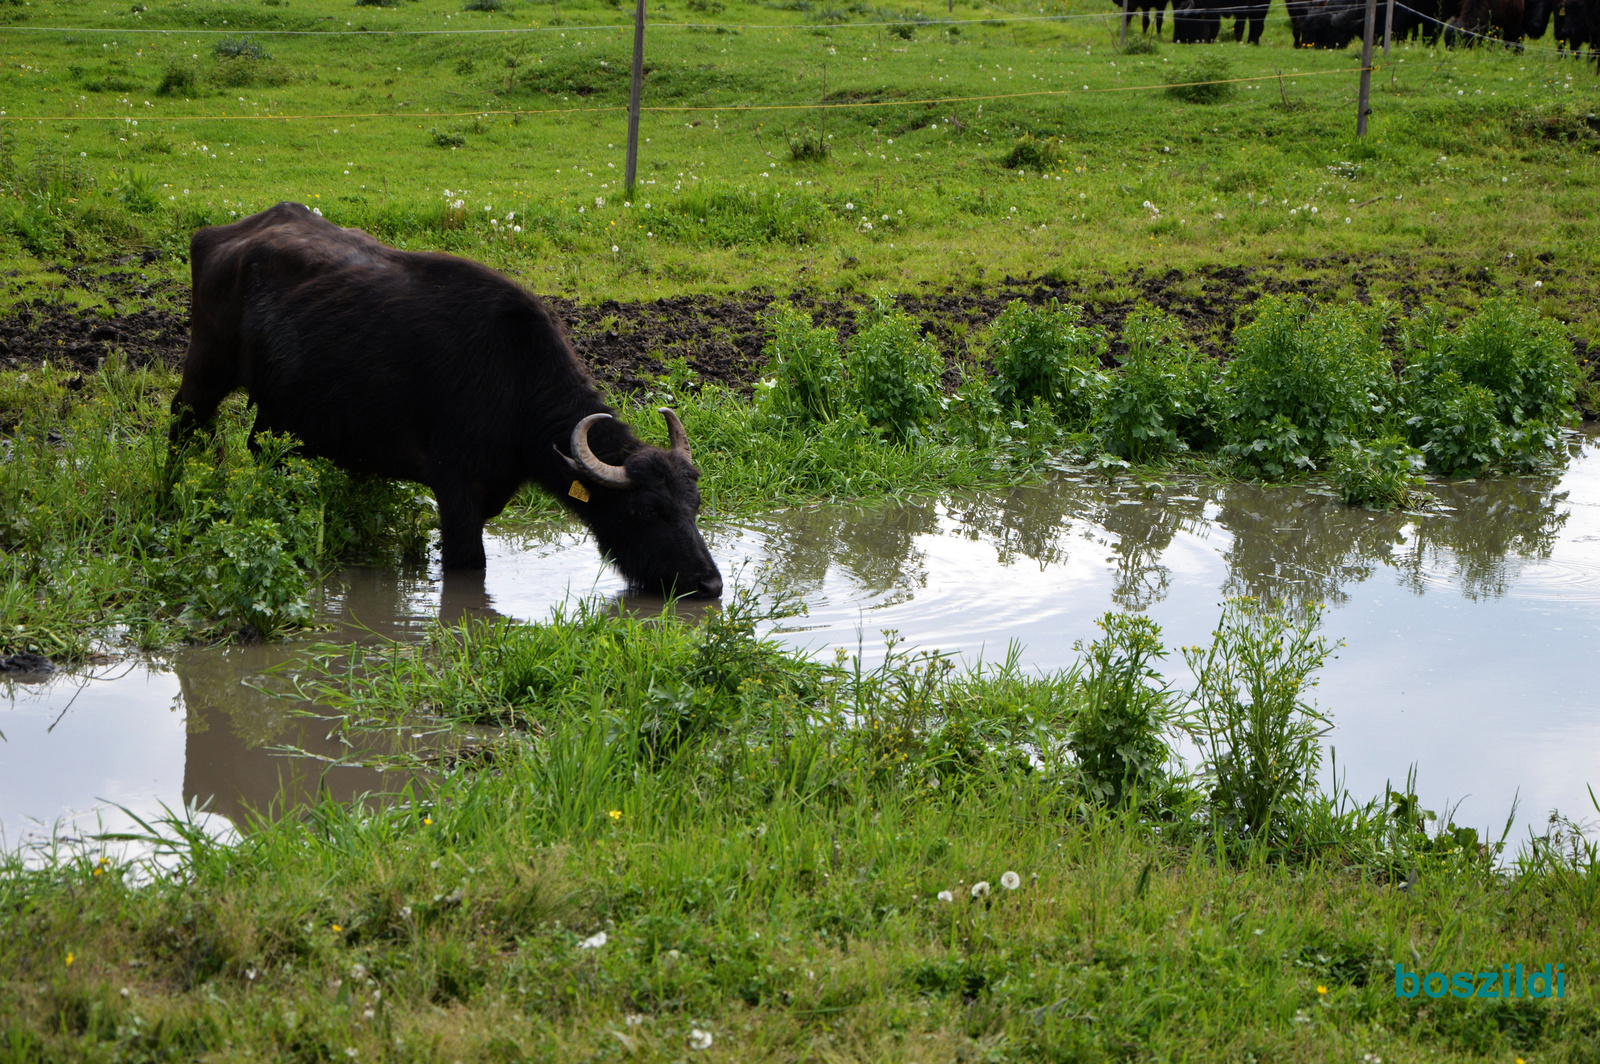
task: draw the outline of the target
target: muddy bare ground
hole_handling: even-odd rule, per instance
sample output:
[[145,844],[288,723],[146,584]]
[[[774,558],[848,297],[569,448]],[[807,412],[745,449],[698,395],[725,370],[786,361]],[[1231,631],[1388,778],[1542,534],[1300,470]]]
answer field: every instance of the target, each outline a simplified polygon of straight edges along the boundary
[[[1299,292],[1318,300],[1383,295],[1407,311],[1432,300],[1450,305],[1495,294],[1500,288],[1486,270],[1420,270],[1401,261],[1333,258],[1297,264],[1292,280],[1281,267],[1215,267],[1194,271],[1135,272],[1120,279],[1102,278],[1076,282],[1009,278],[987,286],[900,295],[898,305],[919,319],[947,357],[946,384],[955,384],[972,339],[1013,299],[1082,304],[1086,321],[1116,337],[1128,313],[1142,299],[1179,317],[1205,350],[1222,359],[1250,305],[1265,294]],[[687,295],[642,302],[579,304],[558,297],[547,300],[566,326],[575,348],[605,383],[624,390],[643,389],[680,359],[702,379],[749,391],[764,363],[761,315],[775,299],[786,298],[850,337],[868,303],[865,296],[798,291],[781,296],[754,289],[730,295]],[[112,316],[87,315],[75,308],[35,300],[0,318],[0,367],[19,368],[46,360],[92,371],[115,350],[132,364],[178,366],[186,349],[188,325],[184,313],[154,307]],[[1574,336],[1579,357],[1593,377],[1600,374],[1600,348]],[[106,278],[72,278],[93,291]],[[1114,342],[1107,356],[1110,362],[1121,352]]]

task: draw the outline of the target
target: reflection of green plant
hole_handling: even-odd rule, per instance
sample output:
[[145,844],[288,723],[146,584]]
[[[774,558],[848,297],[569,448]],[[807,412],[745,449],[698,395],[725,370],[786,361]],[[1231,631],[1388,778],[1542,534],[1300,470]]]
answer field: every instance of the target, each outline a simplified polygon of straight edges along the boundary
[[1354,442],[1335,452],[1329,464],[1329,476],[1347,503],[1381,509],[1404,506],[1423,483],[1419,473],[1425,462],[1422,452],[1412,447],[1400,435],[1388,434],[1374,441]]
[[1040,400],[1069,421],[1087,421],[1101,378],[1098,358],[1104,347],[1104,337],[1098,330],[1080,325],[1082,308],[1075,305],[1062,305],[1054,299],[1039,308],[1014,299],[991,324],[986,342],[993,367],[994,398],[1004,407],[1027,407]]
[[1316,634],[1321,612],[1314,607],[1305,622],[1295,623],[1253,599],[1234,599],[1227,602],[1209,648],[1185,649],[1184,657],[1197,682],[1186,726],[1203,752],[1205,773],[1211,782],[1211,805],[1220,830],[1243,840],[1279,841],[1287,822],[1314,794],[1321,755],[1320,737],[1328,721],[1305,697],[1313,675],[1335,648]]
[[1146,617],[1110,611],[1096,622],[1106,634],[1089,646],[1077,713],[1069,726],[1067,745],[1077,760],[1083,785],[1097,800],[1118,805],[1138,791],[1147,794],[1163,779],[1168,750],[1163,735],[1171,719],[1172,706],[1169,691],[1151,663],[1165,656],[1158,626]]
[[1140,462],[1162,454],[1204,445],[1211,438],[1211,410],[1217,377],[1216,365],[1188,341],[1179,322],[1168,314],[1142,303],[1128,316],[1122,336],[1128,348],[1117,373],[1109,375],[1095,413],[1109,448]]
[[875,308],[876,320],[852,339],[847,366],[851,391],[860,411],[873,426],[886,429],[895,439],[906,440],[920,436],[928,422],[940,412],[940,380],[943,364],[936,346],[922,332],[921,325],[886,301],[880,301]]
[[770,413],[804,422],[831,422],[838,416],[844,384],[843,356],[836,329],[813,325],[811,316],[787,303],[778,303],[767,310],[762,319],[770,335],[765,349],[768,378],[763,384],[760,402]]

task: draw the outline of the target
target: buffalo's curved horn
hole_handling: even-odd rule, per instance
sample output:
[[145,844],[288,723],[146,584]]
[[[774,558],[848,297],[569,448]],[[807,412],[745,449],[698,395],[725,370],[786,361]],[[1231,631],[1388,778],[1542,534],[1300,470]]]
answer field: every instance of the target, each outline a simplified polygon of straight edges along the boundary
[[692,456],[686,432],[680,420],[672,409],[664,407],[659,409],[667,423],[669,435],[670,450],[677,453],[681,454],[686,461],[692,461]]
[[588,443],[588,432],[596,421],[611,418],[610,414],[601,412],[589,415],[576,424],[572,434],[570,448],[580,469],[599,483],[614,488],[625,488],[631,486],[631,481],[623,466],[609,464],[596,457]]

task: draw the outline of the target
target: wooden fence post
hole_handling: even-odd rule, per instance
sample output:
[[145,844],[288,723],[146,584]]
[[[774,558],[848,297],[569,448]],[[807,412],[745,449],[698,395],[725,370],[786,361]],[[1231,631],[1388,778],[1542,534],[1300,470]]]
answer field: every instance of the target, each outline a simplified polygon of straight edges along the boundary
[[1390,51],[1395,0],[1387,0],[1387,9],[1383,45],[1383,55],[1386,59],[1390,56]]
[[1373,49],[1373,41],[1376,17],[1376,0],[1367,0],[1365,16],[1364,36],[1358,97],[1357,135],[1362,137],[1366,136],[1369,107]]
[[1121,26],[1119,38],[1119,48],[1125,49],[1129,18],[1130,19],[1129,0],[1122,0],[1122,7]]
[[638,133],[642,92],[643,56],[646,10],[646,0],[637,0],[633,50],[629,107],[625,179],[626,199],[633,199],[636,182],[638,151]]

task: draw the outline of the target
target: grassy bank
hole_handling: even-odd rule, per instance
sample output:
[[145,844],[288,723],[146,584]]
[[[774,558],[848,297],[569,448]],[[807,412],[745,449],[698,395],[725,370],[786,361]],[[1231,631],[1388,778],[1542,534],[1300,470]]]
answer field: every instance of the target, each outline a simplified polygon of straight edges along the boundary
[[[776,291],[967,288],[1009,276],[1071,278],[1124,287],[1131,270],[1279,264],[1290,278],[1337,264],[1349,289],[1400,299],[1421,286],[1481,277],[1594,335],[1597,249],[1589,216],[1598,177],[1595,72],[1555,54],[1547,38],[1516,54],[1497,47],[1443,51],[1403,41],[1375,77],[1370,137],[1354,139],[1355,53],[1295,50],[1280,7],[1261,47],[1161,45],[1119,52],[1108,7],[1056,2],[1020,13],[969,0],[935,23],[917,7],[667,0],[651,10],[645,91],[644,116],[639,187],[631,200],[621,190],[629,12],[596,0],[498,0],[466,11],[431,1],[353,6],[344,0],[248,5],[210,1],[112,9],[39,0],[7,6],[0,30],[6,138],[0,157],[0,268],[10,279],[0,299],[52,298],[104,308],[171,300],[191,230],[293,198],[406,247],[450,249],[520,274],[534,289],[590,300],[746,290],[754,279]],[[133,285],[94,283],[85,267],[153,251]],[[1165,91],[1169,82],[1216,76],[1251,79],[1195,101]]]
[[[385,809],[326,806],[255,827],[238,847],[220,848],[165,824],[180,859],[171,874],[135,888],[125,867],[87,856],[41,872],[7,866],[0,878],[0,1048],[14,1061],[204,1059],[490,1061],[600,1059],[861,1060],[1591,1060],[1600,1036],[1592,942],[1594,854],[1542,843],[1500,869],[1477,833],[1431,821],[1406,793],[1356,805],[1315,792],[1316,716],[1304,692],[1328,646],[1313,631],[1238,603],[1193,660],[1204,680],[1187,704],[1164,690],[1158,631],[1116,616],[1073,673],[1035,678],[1005,667],[960,674],[935,658],[894,656],[879,670],[805,660],[753,640],[745,603],[695,628],[579,613],[547,625],[441,631],[430,645],[375,650],[360,661],[359,683],[335,685],[352,720],[383,728],[403,705],[509,729],[489,761],[459,766]],[[1563,963],[1562,999],[1397,998],[1393,971],[1485,971]],[[1180,724],[1211,754],[1206,777],[1188,778],[1166,752]],[[1253,708],[1228,695],[1230,677],[1256,696]]]

